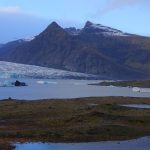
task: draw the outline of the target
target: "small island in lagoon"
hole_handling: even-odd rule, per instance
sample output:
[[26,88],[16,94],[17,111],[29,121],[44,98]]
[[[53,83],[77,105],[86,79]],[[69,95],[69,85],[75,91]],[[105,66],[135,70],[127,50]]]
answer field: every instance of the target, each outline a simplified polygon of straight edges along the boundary
[[90,84],[88,85],[93,85],[106,86],[110,86],[123,87],[127,87],[132,88],[133,93],[134,92],[137,92],[150,93],[150,80],[133,80],[129,81],[103,81],[99,83]]
[[128,80],[130,81],[127,80],[125,81],[103,81],[99,83],[90,84],[90,85],[94,85],[107,86],[111,86],[126,87],[133,87],[146,88],[150,88],[150,80]]
[[28,85],[24,82],[21,82],[17,80],[16,81],[11,83],[13,85],[17,87],[23,86],[27,86]]

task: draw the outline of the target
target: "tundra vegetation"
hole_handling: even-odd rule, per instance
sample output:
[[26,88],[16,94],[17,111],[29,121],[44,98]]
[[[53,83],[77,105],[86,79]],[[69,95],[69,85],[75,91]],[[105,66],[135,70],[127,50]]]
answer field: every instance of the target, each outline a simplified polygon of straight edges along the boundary
[[[50,100],[24,101],[26,100],[12,100],[12,99],[0,101],[0,143],[4,143],[36,141],[55,142],[85,142],[107,140],[123,140],[141,137],[150,135],[150,109],[144,109],[130,108],[119,105],[122,104],[150,104],[150,98],[141,98],[119,97],[100,97],[94,98],[84,98],[61,100],[52,99]],[[3,144],[0,145],[3,146]]]

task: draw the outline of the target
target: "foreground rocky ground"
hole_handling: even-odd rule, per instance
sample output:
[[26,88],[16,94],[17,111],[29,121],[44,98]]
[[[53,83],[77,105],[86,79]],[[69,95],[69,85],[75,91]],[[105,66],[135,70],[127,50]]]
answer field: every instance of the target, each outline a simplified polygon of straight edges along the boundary
[[119,105],[122,104],[150,104],[150,98],[140,98],[118,97],[100,97],[96,98],[85,98],[62,100],[39,100],[35,101],[7,100],[0,101],[0,143],[20,141],[40,141],[63,142],[85,142],[89,141],[112,140],[119,140],[130,139],[150,135],[150,109],[144,109],[128,108]]

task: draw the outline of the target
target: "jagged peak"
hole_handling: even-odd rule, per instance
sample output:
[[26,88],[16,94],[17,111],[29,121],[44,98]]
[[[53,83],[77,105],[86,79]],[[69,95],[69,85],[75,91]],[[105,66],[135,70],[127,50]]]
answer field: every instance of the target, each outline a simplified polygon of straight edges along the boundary
[[108,35],[111,36],[128,36],[130,35],[119,30],[106,26],[105,26],[101,24],[95,24],[89,21],[87,21],[83,29],[84,30],[89,30],[89,29],[93,31],[92,33],[95,33],[96,31],[96,34],[102,34],[108,36]]
[[53,22],[39,35],[42,35],[46,33],[57,32],[61,32],[65,30],[55,22]]
[[93,25],[93,23],[89,21],[88,20],[85,24],[84,28],[85,28],[89,27]]
[[58,22],[53,21],[48,27],[49,28],[62,28],[56,23]]
[[87,21],[85,24],[84,28],[100,28],[98,29],[111,28],[106,26],[105,26],[101,24],[97,24],[90,21]]

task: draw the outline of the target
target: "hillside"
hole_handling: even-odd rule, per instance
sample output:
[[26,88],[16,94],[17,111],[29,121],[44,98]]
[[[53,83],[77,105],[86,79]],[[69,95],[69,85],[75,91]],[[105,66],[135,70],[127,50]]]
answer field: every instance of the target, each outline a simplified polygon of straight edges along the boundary
[[72,71],[84,73],[93,74],[99,75],[115,79],[134,79],[149,78],[150,72],[150,38],[131,34],[125,33],[119,30],[108,27],[98,24],[94,24],[88,21],[85,25],[83,29],[79,29],[71,28],[64,29],[55,22],[51,23],[43,32],[36,36],[33,40],[29,41],[20,42],[10,45],[10,43],[3,45],[0,49],[0,60],[41,66],[54,68]]

